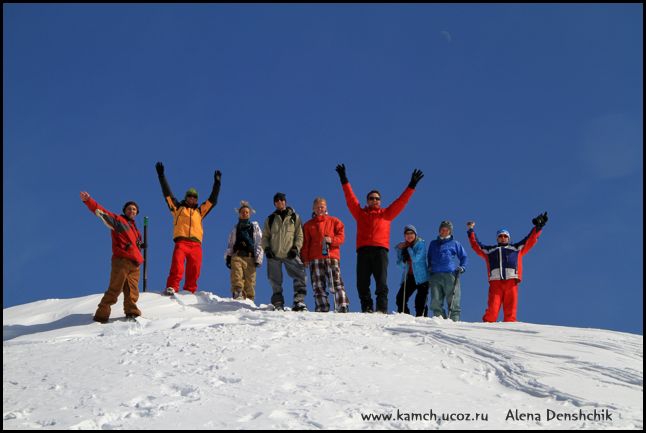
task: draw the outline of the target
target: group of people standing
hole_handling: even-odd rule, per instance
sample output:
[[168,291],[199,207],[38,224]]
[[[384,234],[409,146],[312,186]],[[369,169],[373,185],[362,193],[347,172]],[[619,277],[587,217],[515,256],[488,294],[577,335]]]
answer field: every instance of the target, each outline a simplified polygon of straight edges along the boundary
[[[345,242],[344,225],[338,218],[328,215],[326,198],[318,197],[314,199],[312,218],[303,224],[297,212],[287,205],[286,194],[278,192],[273,197],[275,209],[265,220],[263,227],[250,217],[256,212],[247,201],[241,201],[237,210],[238,220],[229,233],[224,259],[230,273],[232,298],[255,300],[256,271],[267,257],[267,275],[272,287],[271,305],[277,310],[285,310],[283,291],[283,266],[294,284],[293,311],[307,311],[305,300],[307,284],[306,270],[309,266],[317,313],[330,311],[328,290],[333,293],[334,311],[344,313],[349,311],[349,302],[340,271],[340,246]],[[467,252],[453,236],[453,224],[449,221],[441,221],[438,238],[430,242],[428,249],[413,224],[404,227],[404,241],[397,244],[397,265],[402,268],[402,281],[396,300],[398,312],[409,313],[408,301],[415,292],[415,311],[417,316],[428,316],[428,291],[431,295],[430,311],[433,316],[441,316],[456,321],[460,319],[460,290],[459,277],[467,267]],[[409,183],[403,193],[387,207],[381,207],[381,193],[374,189],[367,194],[367,206],[361,206],[348,180],[345,165],[341,164],[336,167],[349,211],[357,222],[356,250],[357,254],[356,279],[362,313],[387,313],[388,299],[387,273],[391,223],[404,209],[424,175],[420,170],[414,170]],[[187,189],[183,201],[178,201],[173,194],[166,178],[163,164],[158,161],[156,168],[164,199],[173,217],[173,239],[175,244],[169,274],[162,294],[171,296],[179,291],[180,281],[185,276],[184,289],[195,294],[202,264],[203,220],[217,203],[221,182],[221,171],[215,170],[213,187],[208,198],[198,207],[198,192],[193,188]],[[136,202],[125,203],[121,216],[108,211],[91,198],[87,192],[81,192],[81,201],[111,229],[113,254],[110,284],[95,313],[94,320],[103,323],[108,321],[111,308],[123,292],[125,317],[133,318],[142,314],[137,307],[139,268],[143,261],[140,249],[145,247],[134,219],[140,210]],[[486,260],[490,283],[488,307],[482,320],[495,323],[502,305],[505,321],[516,321],[517,292],[522,272],[522,257],[536,242],[547,219],[547,212],[533,219],[534,227],[526,238],[515,244],[510,244],[508,231],[502,228],[497,234],[498,245],[487,246],[478,242],[473,229],[475,222],[467,223],[469,240],[474,251]],[[370,290],[371,278],[375,280],[375,303]],[[448,315],[444,307],[445,300],[448,307]]]

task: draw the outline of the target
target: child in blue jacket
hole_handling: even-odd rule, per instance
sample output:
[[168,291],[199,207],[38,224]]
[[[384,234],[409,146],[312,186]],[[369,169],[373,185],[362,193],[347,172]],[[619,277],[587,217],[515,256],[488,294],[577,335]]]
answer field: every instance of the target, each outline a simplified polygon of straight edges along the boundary
[[396,297],[398,312],[403,312],[410,314],[407,303],[409,299],[416,290],[415,307],[417,317],[428,315],[426,304],[428,293],[428,275],[426,257],[426,249],[425,242],[422,238],[417,236],[417,229],[412,225],[407,225],[404,230],[405,241],[397,245],[397,264],[402,267],[403,271],[400,289]]

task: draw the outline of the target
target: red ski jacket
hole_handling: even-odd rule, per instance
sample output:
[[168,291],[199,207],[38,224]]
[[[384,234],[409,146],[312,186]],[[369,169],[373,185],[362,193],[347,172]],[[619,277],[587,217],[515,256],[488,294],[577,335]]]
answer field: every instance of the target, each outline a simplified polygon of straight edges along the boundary
[[[328,258],[340,260],[340,247],[344,240],[344,224],[337,218],[330,216],[325,215],[321,216],[316,216],[303,225],[303,231],[304,239],[301,251],[301,258],[305,264],[313,260]],[[328,248],[328,256],[323,256],[323,237],[331,237],[332,241]]]
[[357,222],[357,235],[356,246],[357,250],[362,247],[367,246],[373,246],[382,247],[389,249],[390,226],[392,221],[402,212],[415,190],[409,187],[387,208],[371,209],[367,206],[362,208],[353,191],[349,182],[343,185],[344,192],[347,205],[351,213]]
[[141,235],[136,226],[134,221],[128,219],[124,216],[115,214],[107,210],[100,205],[93,199],[89,198],[85,203],[89,210],[97,216],[111,231],[113,256],[126,258],[131,260],[139,265],[143,264],[143,257],[139,248],[142,243]]

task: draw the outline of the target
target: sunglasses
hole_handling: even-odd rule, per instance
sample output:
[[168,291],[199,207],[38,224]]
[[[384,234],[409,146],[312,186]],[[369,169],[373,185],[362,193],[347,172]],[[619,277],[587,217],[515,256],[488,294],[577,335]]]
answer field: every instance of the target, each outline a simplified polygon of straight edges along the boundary
[[509,238],[509,236],[505,234],[502,234],[498,235],[498,237]]
[[369,199],[367,200],[375,200],[380,201],[380,197],[375,196],[371,196],[367,198]]

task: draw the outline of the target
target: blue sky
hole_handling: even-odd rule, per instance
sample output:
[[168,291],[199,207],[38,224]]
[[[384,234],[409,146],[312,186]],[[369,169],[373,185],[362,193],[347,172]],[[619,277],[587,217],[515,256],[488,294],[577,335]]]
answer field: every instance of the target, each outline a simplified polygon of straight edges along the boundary
[[[199,288],[224,296],[229,295],[229,274],[223,259],[226,237],[237,217],[233,210],[242,198],[251,202],[261,223],[273,209],[272,196],[285,191],[289,203],[307,220],[314,196],[326,196],[330,213],[345,222],[347,239],[342,249],[342,273],[354,312],[359,306],[355,282],[355,223],[346,207],[334,166],[345,162],[351,184],[362,202],[370,189],[379,189],[387,205],[403,191],[415,167],[426,173],[408,206],[392,225],[391,246],[403,239],[403,226],[414,223],[422,237],[432,240],[442,219],[454,221],[456,237],[469,251],[470,264],[462,280],[462,319],[479,322],[487,304],[486,264],[469,248],[464,223],[473,218],[480,241],[493,244],[496,229],[507,226],[516,241],[527,235],[535,215],[547,210],[551,218],[535,248],[525,257],[518,316],[521,321],[643,333],[643,5],[33,5],[3,4],[3,306],[103,292],[107,288],[111,252],[109,231],[81,204],[78,191],[85,190],[107,208],[118,212],[126,200],[136,200],[149,221],[149,291],[163,289],[173,249],[171,217],[164,204],[153,164],[163,160],[172,190],[180,197],[189,186],[207,198],[216,168],[222,171],[222,189],[216,209],[205,220],[204,260]],[[257,303],[268,303],[271,293],[264,265],[258,274]],[[391,248],[389,274],[391,310],[400,277]],[[284,292],[289,300],[293,289],[288,279]],[[306,302],[314,309],[310,285]]]

